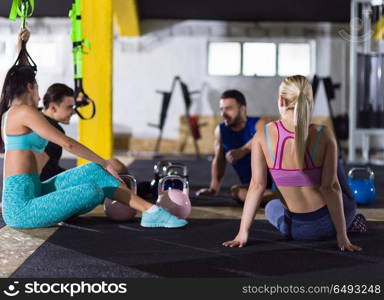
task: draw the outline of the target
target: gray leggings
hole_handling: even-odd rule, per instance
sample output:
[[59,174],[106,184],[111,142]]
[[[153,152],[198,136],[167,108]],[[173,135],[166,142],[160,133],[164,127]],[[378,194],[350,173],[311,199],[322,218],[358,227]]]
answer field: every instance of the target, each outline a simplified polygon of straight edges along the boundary
[[[307,213],[293,213],[284,208],[280,200],[275,200],[268,202],[265,208],[265,214],[269,222],[279,230],[285,237],[296,240],[320,240],[329,238],[335,236],[336,232],[327,207],[326,205],[315,211]],[[354,202],[354,199],[348,198],[346,194],[343,194],[344,207],[344,211],[347,227],[349,227],[356,213],[356,206]]]
[[[335,236],[336,232],[327,207],[325,206],[316,211],[308,213],[294,213],[290,212],[284,208],[280,200],[272,200],[265,206],[265,214],[269,222],[277,228],[284,236],[297,240],[317,240],[324,239]],[[338,158],[337,175],[342,192],[343,205],[347,228],[350,226],[356,214],[356,202],[347,182],[344,163],[342,158]]]

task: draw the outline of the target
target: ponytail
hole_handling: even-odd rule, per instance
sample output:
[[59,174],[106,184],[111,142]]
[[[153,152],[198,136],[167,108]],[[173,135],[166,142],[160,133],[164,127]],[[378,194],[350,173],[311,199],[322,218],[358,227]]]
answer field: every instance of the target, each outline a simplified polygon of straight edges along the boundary
[[296,153],[296,157],[299,165],[299,168],[304,169],[304,160],[305,152],[308,136],[308,131],[310,120],[310,107],[308,102],[306,98],[301,91],[294,107],[294,116],[295,136],[294,140]]
[[294,109],[294,118],[295,134],[294,143],[295,147],[293,148],[300,168],[303,169],[305,165],[304,159],[309,131],[310,116],[312,111],[313,99],[312,87],[306,77],[299,75],[294,75],[284,79],[279,88],[279,95],[287,101],[287,106]]

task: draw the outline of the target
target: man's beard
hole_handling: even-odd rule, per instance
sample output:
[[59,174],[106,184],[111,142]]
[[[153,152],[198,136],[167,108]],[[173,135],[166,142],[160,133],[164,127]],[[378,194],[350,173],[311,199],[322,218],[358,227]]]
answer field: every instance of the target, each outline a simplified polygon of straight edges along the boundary
[[232,121],[228,122],[228,125],[226,126],[231,127],[235,127],[239,125],[240,124],[241,124],[242,119],[240,114],[238,114]]

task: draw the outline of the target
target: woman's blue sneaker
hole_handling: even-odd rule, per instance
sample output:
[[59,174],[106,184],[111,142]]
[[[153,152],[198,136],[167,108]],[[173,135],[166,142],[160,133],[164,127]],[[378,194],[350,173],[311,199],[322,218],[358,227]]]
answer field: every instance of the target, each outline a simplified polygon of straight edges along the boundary
[[157,227],[176,228],[185,226],[188,222],[186,220],[180,219],[176,217],[171,214],[166,210],[161,207],[158,207],[157,211],[152,213],[144,212],[142,214],[141,222],[141,226],[146,227]]

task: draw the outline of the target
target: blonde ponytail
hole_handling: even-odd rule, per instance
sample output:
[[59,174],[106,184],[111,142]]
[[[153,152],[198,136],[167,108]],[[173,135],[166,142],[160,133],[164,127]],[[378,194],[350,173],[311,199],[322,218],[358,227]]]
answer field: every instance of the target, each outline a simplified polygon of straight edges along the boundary
[[294,149],[296,154],[297,161],[299,165],[299,168],[303,169],[305,165],[304,159],[306,150],[311,113],[313,104],[313,98],[312,87],[306,77],[299,75],[288,77],[280,84],[279,93],[286,101],[288,107],[294,108],[294,115],[295,137],[294,141],[295,145]]
[[295,144],[296,156],[299,166],[299,168],[303,169],[305,164],[304,163],[304,159],[308,136],[308,129],[310,121],[310,108],[308,102],[302,92],[301,90],[299,96],[294,107],[294,115],[295,137],[294,142]]

